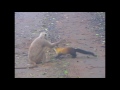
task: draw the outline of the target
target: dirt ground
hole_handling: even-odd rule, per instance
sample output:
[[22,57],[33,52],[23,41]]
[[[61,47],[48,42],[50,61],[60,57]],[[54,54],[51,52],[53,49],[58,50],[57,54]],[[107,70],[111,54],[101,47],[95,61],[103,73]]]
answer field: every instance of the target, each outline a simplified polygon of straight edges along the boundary
[[53,42],[57,42],[56,41],[64,38],[66,41],[62,46],[68,46],[75,47],[95,53],[98,57],[95,57],[78,53],[77,54],[77,58],[71,58],[70,56],[66,56],[59,60],[56,60],[52,58],[55,54],[55,53],[50,54],[46,54],[47,56],[47,62],[43,64],[39,64],[39,67],[31,69],[15,69],[15,78],[105,78],[105,13],[103,12],[16,12],[15,15],[15,67],[23,67],[28,65],[28,49],[32,41],[37,37],[38,37],[40,32],[43,31],[48,31],[48,32],[50,36],[49,41]]

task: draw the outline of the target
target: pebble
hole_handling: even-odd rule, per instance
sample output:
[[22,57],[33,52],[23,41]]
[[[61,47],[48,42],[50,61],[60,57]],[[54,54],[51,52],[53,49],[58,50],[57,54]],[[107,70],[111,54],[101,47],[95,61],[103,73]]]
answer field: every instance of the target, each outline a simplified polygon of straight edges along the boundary
[[32,76],[34,75],[30,73],[29,75]]
[[94,48],[95,51],[98,49]]
[[28,27],[30,26],[26,26],[24,27]]
[[45,72],[41,75],[43,75],[47,74],[47,72]]
[[65,44],[68,46],[70,44]]
[[45,30],[48,31],[47,27]]
[[23,54],[23,56],[27,56],[27,54]]
[[94,47],[89,47],[92,48]]
[[92,74],[95,72],[90,72]]
[[87,58],[90,58],[88,55]]
[[104,48],[106,47],[104,46],[100,46]]

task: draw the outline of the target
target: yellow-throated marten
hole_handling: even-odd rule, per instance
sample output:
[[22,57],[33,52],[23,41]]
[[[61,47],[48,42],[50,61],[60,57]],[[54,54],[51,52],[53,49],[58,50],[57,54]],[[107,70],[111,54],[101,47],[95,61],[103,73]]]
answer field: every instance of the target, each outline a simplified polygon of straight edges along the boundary
[[62,48],[64,47],[57,47],[59,48],[54,48],[55,51],[57,55],[55,58],[59,58],[61,55],[65,55],[68,54],[72,55],[72,58],[76,58],[77,54],[75,53],[78,52],[84,54],[93,55],[91,56],[96,56],[94,53],[77,48],[67,47]]

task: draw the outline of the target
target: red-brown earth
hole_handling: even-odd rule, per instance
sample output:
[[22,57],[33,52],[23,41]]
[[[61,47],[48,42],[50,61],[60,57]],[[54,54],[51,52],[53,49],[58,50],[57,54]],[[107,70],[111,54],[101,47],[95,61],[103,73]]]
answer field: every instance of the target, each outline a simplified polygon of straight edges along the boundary
[[66,41],[64,44],[67,46],[75,47],[95,53],[98,57],[95,57],[78,53],[77,54],[77,58],[65,57],[59,60],[51,59],[52,55],[47,56],[47,62],[43,64],[39,64],[39,67],[31,69],[15,69],[15,78],[105,78],[105,13],[103,12],[16,12],[15,15],[15,67],[22,67],[27,66],[28,62],[28,49],[32,41],[38,36],[39,36],[40,31],[42,31],[46,30],[49,32],[51,41],[54,42],[60,39],[65,39]]

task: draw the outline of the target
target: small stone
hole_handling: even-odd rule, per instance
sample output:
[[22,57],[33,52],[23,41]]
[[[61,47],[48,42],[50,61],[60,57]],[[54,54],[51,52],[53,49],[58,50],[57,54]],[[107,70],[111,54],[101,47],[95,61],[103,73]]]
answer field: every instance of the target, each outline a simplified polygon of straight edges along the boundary
[[45,72],[41,75],[46,75],[48,73],[46,72]]
[[86,57],[89,58],[89,56]]
[[98,49],[94,48],[95,51]]
[[94,47],[89,47],[92,48]]
[[26,26],[24,27],[28,27],[30,26]]
[[45,30],[48,31],[47,27]]
[[105,41],[101,41],[104,43],[105,43]]
[[104,46],[100,46],[104,48],[106,47]]
[[65,44],[68,46],[69,46],[69,44]]
[[32,76],[34,75],[30,73],[29,75]]
[[23,54],[23,56],[27,56],[27,54]]
[[92,74],[93,74],[93,72],[89,72]]

